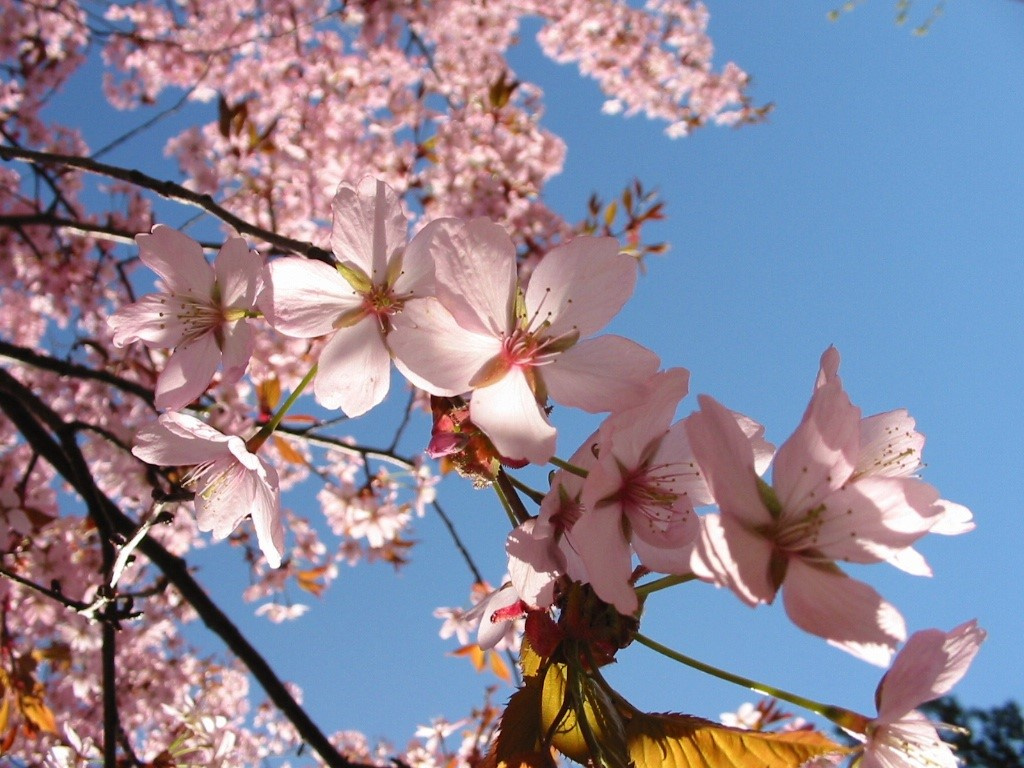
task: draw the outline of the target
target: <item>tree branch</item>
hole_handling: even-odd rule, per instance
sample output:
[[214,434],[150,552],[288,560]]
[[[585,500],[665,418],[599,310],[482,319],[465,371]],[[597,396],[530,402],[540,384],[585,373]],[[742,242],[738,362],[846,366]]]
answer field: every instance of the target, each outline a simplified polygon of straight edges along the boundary
[[[206,626],[223,640],[227,646],[250,671],[283,715],[293,724],[300,735],[330,768],[371,768],[353,763],[339,753],[298,703],[263,657],[250,643],[189,572],[185,561],[169,552],[153,539],[147,537],[140,542],[138,548],[167,578],[196,611]],[[74,458],[65,455],[78,447],[60,444],[46,429],[62,420],[29,390],[6,371],[0,368],[0,408],[12,421],[32,447],[51,464],[86,502],[92,516],[94,504],[102,507],[102,517],[112,521],[121,536],[128,537],[135,532],[138,526],[113,503],[96,485],[92,477],[75,471],[74,464],[84,460],[79,450]],[[36,414],[46,412],[46,420],[37,419]]]
[[91,173],[120,180],[138,187],[150,190],[167,199],[200,208],[226,223],[240,233],[250,235],[285,251],[333,264],[333,255],[328,251],[310,243],[286,237],[262,228],[244,220],[217,204],[210,195],[196,192],[172,181],[157,179],[139,171],[106,164],[86,157],[30,150],[9,146],[0,146],[0,159],[7,160],[18,159],[38,166],[55,165],[82,170]]

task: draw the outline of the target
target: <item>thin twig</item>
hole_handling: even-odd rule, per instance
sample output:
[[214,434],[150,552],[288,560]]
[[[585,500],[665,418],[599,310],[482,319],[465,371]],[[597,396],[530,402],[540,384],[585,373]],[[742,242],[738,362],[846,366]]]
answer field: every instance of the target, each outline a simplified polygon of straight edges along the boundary
[[310,243],[283,236],[255,225],[239,217],[217,204],[209,194],[198,193],[169,180],[160,180],[133,169],[128,169],[99,162],[87,157],[29,150],[8,146],[0,146],[0,159],[8,160],[15,159],[38,165],[57,165],[80,170],[118,180],[152,191],[166,199],[197,207],[221,220],[241,234],[247,234],[288,252],[333,264],[335,260],[330,252]]

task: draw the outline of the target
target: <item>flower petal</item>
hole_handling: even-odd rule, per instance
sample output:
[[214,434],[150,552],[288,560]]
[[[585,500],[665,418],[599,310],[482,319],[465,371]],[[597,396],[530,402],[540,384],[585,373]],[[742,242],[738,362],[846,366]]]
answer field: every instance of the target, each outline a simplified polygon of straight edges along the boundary
[[838,377],[832,377],[815,390],[801,422],[791,437],[781,446],[776,454],[773,467],[773,484],[784,514],[802,516],[806,511],[815,507],[831,492],[843,485],[852,474],[859,452],[859,434],[860,410],[851,404]]
[[253,491],[250,512],[260,548],[270,568],[276,568],[280,566],[284,549],[284,530],[281,518],[278,475],[273,467],[261,461],[265,474],[265,479],[252,473]]
[[414,385],[439,396],[453,396],[468,392],[472,387],[470,382],[480,369],[501,352],[501,341],[492,335],[483,335],[463,328],[435,297],[408,302],[400,313],[391,318],[391,330],[387,339],[397,367]]
[[227,444],[229,437],[192,416],[176,412],[161,414],[158,420],[139,429],[136,434],[132,453],[141,460],[157,466],[188,466],[207,462],[229,455]]
[[486,433],[502,457],[514,460],[523,459],[539,465],[546,464],[555,451],[556,433],[537,401],[521,369],[512,368],[505,375],[489,386],[474,390],[470,404],[470,416],[473,423]]
[[740,426],[734,414],[708,395],[699,395],[700,409],[684,421],[691,448],[703,472],[709,487],[724,516],[734,518],[752,528],[773,524],[774,520],[762,500],[758,488],[754,453],[751,441]]
[[526,307],[534,328],[543,320],[551,323],[546,335],[557,336],[575,330],[584,338],[603,328],[633,293],[637,276],[637,262],[632,256],[621,253],[618,240],[610,237],[578,237],[548,252],[533,271],[525,296]]
[[915,421],[906,410],[901,409],[864,418],[860,421],[859,453],[854,471],[856,475],[866,474],[874,476],[906,476],[914,474],[921,466],[921,457],[925,439],[915,428]]
[[938,493],[929,485],[913,477],[875,477],[868,475],[824,497],[817,519],[819,525],[809,545],[831,559],[863,563],[877,562],[888,559],[895,552],[910,546],[930,530],[941,511],[936,505]]
[[752,607],[760,603],[769,603],[773,601],[777,590],[771,579],[770,567],[773,547],[771,541],[744,528],[738,521],[724,515],[711,514],[701,517],[701,530],[692,553],[690,565],[695,574],[703,580],[730,588],[743,602]]
[[215,373],[221,358],[221,352],[213,333],[206,333],[176,348],[169,358],[158,378],[155,393],[155,404],[157,408],[175,410],[180,409],[191,403],[207,389]]
[[257,294],[262,284],[263,259],[259,254],[249,249],[244,239],[240,237],[228,239],[222,246],[216,259],[214,268],[220,292],[220,303],[222,307],[248,310],[254,307]]
[[109,317],[107,322],[113,334],[113,343],[119,347],[141,340],[149,346],[164,348],[176,347],[184,337],[187,329],[179,313],[168,310],[168,303],[171,298],[166,294],[154,293],[145,295],[138,301],[122,307]]
[[897,610],[868,585],[849,577],[837,568],[815,564],[799,557],[791,557],[788,564],[783,589],[783,598],[787,614],[796,625],[810,633],[826,639],[829,643],[875,665],[887,666],[897,645],[906,638],[905,622]]
[[572,529],[571,540],[574,548],[585,565],[590,584],[601,599],[615,606],[618,611],[625,615],[632,615],[638,609],[638,600],[630,580],[633,568],[630,547],[623,534],[620,513],[609,510],[589,510],[583,514]]
[[296,257],[286,257],[269,262],[264,273],[264,288],[259,297],[259,305],[272,327],[286,335],[301,338],[314,338],[334,332],[336,320],[342,315],[358,308],[362,303],[362,296],[332,267],[319,261]]
[[531,519],[520,525],[509,534],[506,543],[506,551],[509,556],[508,568],[510,579],[517,593],[526,604],[535,608],[547,608],[553,603],[555,584],[564,571],[564,561],[561,557],[555,536],[537,535],[535,527],[537,520]]
[[934,629],[915,632],[896,656],[891,667],[880,682],[877,695],[879,710],[878,722],[890,722],[899,719],[922,704],[947,694],[964,675],[972,662],[987,634],[973,619],[964,623],[947,633]]
[[538,368],[551,398],[564,405],[579,408],[592,413],[621,409],[637,403],[644,394],[646,385],[657,371],[660,361],[654,353],[629,339],[613,335],[606,335],[583,341],[563,352],[548,365]]
[[252,332],[248,323],[244,319],[224,325],[222,345],[222,383],[230,384],[238,381],[245,372],[252,354],[254,343]]
[[408,221],[396,192],[384,182],[368,176],[363,178],[356,188],[345,184],[340,185],[332,202],[333,219],[331,241],[333,252],[340,262],[356,266],[378,286],[384,284],[388,262],[395,251],[405,246],[407,237]]
[[350,417],[360,416],[384,400],[390,386],[390,358],[377,317],[369,314],[353,326],[339,329],[321,350],[314,382],[314,392],[317,402],[327,408],[340,408]]
[[434,259],[437,297],[451,313],[459,325],[474,332],[498,337],[511,330],[516,284],[516,269],[515,248],[506,231],[500,226],[483,217],[467,222],[452,219],[441,222],[431,231],[429,247]]
[[188,297],[207,304],[211,301],[215,276],[213,270],[205,258],[200,244],[186,235],[172,228],[158,224],[152,228],[152,234],[138,234],[135,239],[140,249],[140,259],[158,274],[169,292],[176,295]]

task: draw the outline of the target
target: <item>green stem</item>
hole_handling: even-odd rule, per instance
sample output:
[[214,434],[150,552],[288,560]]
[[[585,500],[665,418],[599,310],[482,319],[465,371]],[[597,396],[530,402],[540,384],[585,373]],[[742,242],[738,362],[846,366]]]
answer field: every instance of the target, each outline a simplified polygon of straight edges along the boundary
[[504,469],[499,468],[495,479],[494,486],[505,507],[514,528],[532,517],[523,504],[509,476]]
[[255,453],[277,428],[287,413],[306,387],[313,379],[317,371],[318,365],[314,364],[290,395],[273,416],[254,436],[247,441],[246,446],[249,451]]
[[582,469],[570,463],[553,456],[549,459],[549,463],[579,477],[586,478],[589,474],[587,470]]
[[863,733],[867,725],[868,718],[843,708],[815,701],[763,683],[752,679],[733,674],[675,651],[637,632],[635,636],[636,641],[669,658],[712,676],[778,699],[786,701],[814,712],[845,728]]
[[508,478],[514,488],[523,493],[536,503],[539,504],[543,501],[545,494],[529,486],[514,476],[509,473]]
[[695,575],[691,573],[684,575],[668,575],[638,586],[634,589],[639,596],[645,596],[660,590],[696,579]]
[[499,473],[492,485],[506,513],[513,528],[517,527],[522,522],[518,518],[509,494],[510,490],[512,497],[519,501],[507,478],[501,469]]

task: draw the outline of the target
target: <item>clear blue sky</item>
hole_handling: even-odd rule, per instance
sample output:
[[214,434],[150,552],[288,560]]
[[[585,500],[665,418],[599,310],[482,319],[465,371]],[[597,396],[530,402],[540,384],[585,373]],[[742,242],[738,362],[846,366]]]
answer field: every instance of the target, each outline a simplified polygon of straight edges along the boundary
[[[852,399],[867,414],[906,406],[927,436],[925,477],[947,497],[973,508],[979,529],[961,538],[931,537],[919,546],[937,572],[933,579],[914,578],[882,565],[856,571],[902,610],[912,631],[977,618],[991,635],[958,693],[968,704],[993,705],[1024,696],[1022,561],[1024,538],[1024,411],[1021,400],[1024,347],[1024,143],[1024,5],[1008,0],[950,0],[946,12],[923,39],[893,25],[893,2],[873,0],[832,24],[825,18],[830,2],[709,3],[717,67],[732,59],[754,76],[754,100],[777,105],[766,124],[740,129],[710,128],[676,142],[663,137],[661,123],[601,115],[597,86],[577,80],[574,70],[542,60],[529,33],[513,61],[520,74],[548,91],[546,123],[569,143],[568,167],[550,190],[553,205],[574,219],[593,190],[613,195],[635,176],[662,192],[669,219],[651,234],[672,244],[670,255],[655,260],[614,329],[658,351],[665,365],[690,368],[693,393],[705,392],[763,422],[776,445],[788,437],[806,405],[821,351],[835,343],[844,357],[841,372]],[[465,603],[470,577],[436,518],[417,522],[413,563],[396,576],[387,565],[347,570],[307,616],[287,626],[269,625],[236,599],[246,577],[240,560],[221,547],[207,552],[200,578],[226,602],[282,674],[302,686],[313,717],[327,730],[352,728],[401,742],[435,714],[457,718],[478,702],[487,677],[473,673],[467,661],[444,656],[454,645],[438,638],[434,607]],[[779,605],[751,611],[726,592],[692,584],[650,598],[643,626],[648,635],[686,653],[814,698],[870,712],[878,671],[793,628]],[[623,652],[608,678],[638,707],[714,716],[754,696],[634,647]],[[441,496],[491,580],[501,578],[506,522],[492,495],[446,481]],[[559,443],[565,456],[594,424],[573,422]],[[914,14],[927,16],[928,2],[918,0]],[[680,408],[680,417],[695,407],[692,395]],[[424,439],[428,426],[421,420],[413,434]]]

